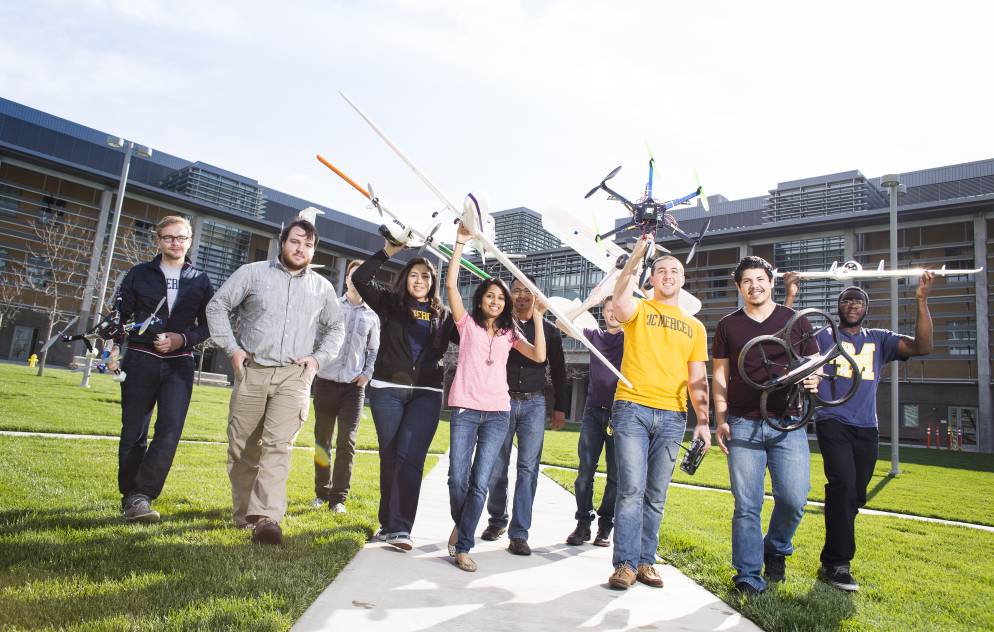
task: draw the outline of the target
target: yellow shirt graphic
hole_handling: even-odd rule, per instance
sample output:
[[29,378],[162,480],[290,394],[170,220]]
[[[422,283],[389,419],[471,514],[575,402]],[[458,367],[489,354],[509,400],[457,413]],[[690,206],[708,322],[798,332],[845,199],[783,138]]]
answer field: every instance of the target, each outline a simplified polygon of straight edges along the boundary
[[621,371],[633,384],[634,389],[618,382],[615,399],[629,401],[657,409],[683,412],[687,410],[689,361],[707,361],[707,336],[703,324],[678,306],[670,306],[654,300],[636,299],[638,307],[634,315],[624,326],[624,352]]

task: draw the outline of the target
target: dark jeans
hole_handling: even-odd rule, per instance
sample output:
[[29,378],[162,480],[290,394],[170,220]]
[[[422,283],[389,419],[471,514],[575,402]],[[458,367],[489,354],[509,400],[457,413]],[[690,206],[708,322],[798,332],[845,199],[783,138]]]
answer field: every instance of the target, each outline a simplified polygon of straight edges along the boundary
[[370,388],[371,410],[378,437],[380,461],[380,487],[379,522],[384,533],[410,534],[416,516],[422,480],[425,458],[438,425],[443,393],[420,389],[390,388]]
[[450,433],[450,460],[448,481],[451,517],[458,528],[457,552],[468,552],[475,544],[475,531],[483,511],[493,468],[503,444],[509,423],[509,411],[480,411],[454,407],[451,414]]
[[[194,360],[190,356],[164,359],[132,349],[123,359],[122,368],[127,374],[126,380],[121,383],[122,427],[119,449],[119,469],[118,476],[119,490],[123,497],[141,494],[153,500],[160,495],[173,460],[182,432],[192,392],[194,372]],[[153,407],[158,407],[153,439],[148,443],[148,431]]]
[[874,428],[858,427],[832,420],[821,420],[816,422],[816,433],[824,464],[824,471],[828,482],[825,486],[825,505],[824,509],[826,533],[825,543],[820,556],[824,566],[836,566],[849,563],[855,555],[855,519],[859,509],[865,505],[867,488],[872,476],[878,454],[878,430]]
[[[364,388],[354,383],[344,383],[316,378],[314,389],[314,402],[316,419],[314,432],[315,440],[315,496],[332,504],[345,502],[349,492],[355,452],[356,440],[364,399]],[[331,446],[337,419],[337,429],[333,473],[331,466]]]
[[593,484],[602,448],[604,450],[607,466],[607,480],[602,500],[596,514],[598,518],[598,526],[602,529],[613,527],[617,485],[617,469],[614,451],[614,439],[606,433],[611,417],[611,410],[598,406],[586,406],[583,414],[578,445],[579,466],[575,484],[577,508],[575,519],[589,527],[595,515],[593,508]]
[[508,495],[510,456],[513,440],[517,435],[517,458],[513,510],[510,518],[509,537],[527,540],[531,522],[544,437],[546,414],[546,401],[542,395],[525,400],[512,399],[509,427],[491,477],[487,507],[489,514],[489,525],[501,528],[508,526]]

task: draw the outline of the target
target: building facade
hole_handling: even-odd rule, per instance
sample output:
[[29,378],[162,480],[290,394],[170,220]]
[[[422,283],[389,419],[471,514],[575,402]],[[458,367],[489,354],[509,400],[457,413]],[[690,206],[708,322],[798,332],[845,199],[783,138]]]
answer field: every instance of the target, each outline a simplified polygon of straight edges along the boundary
[[[0,98],[0,277],[2,320],[0,324],[0,358],[23,362],[48,336],[49,315],[55,314],[56,331],[73,316],[81,314],[80,323],[92,321],[125,152],[108,145],[106,133]],[[186,160],[155,150],[150,157],[133,156],[123,203],[110,286],[130,267],[155,253],[154,226],[165,215],[182,215],[189,219],[195,231],[189,256],[196,266],[206,271],[217,288],[241,265],[277,255],[280,228],[303,209],[314,206],[325,212],[316,219],[321,239],[313,262],[323,267],[316,269],[342,291],[347,262],[383,248],[377,225],[327,207],[262,186],[254,180],[201,162]],[[82,350],[57,343],[50,349],[48,363],[65,365]],[[228,372],[224,354],[208,353],[205,368]],[[384,281],[391,281],[397,266],[383,273]]]
[[[898,267],[985,268],[981,274],[937,278],[930,301],[935,331],[935,350],[931,355],[898,364],[900,441],[924,444],[940,433],[945,446],[950,430],[968,450],[994,451],[991,393],[991,304],[994,287],[994,163],[993,159],[900,174],[903,189],[898,198]],[[852,260],[870,269],[889,258],[888,195],[877,178],[866,178],[858,170],[777,184],[767,195],[737,200],[712,195],[708,214],[698,205],[675,211],[685,231],[695,235],[709,216],[712,227],[686,270],[686,289],[704,302],[699,316],[709,332],[709,345],[719,319],[741,306],[731,273],[740,258],[751,254],[764,257],[780,270],[822,270]],[[528,257],[516,262],[522,270],[537,277],[539,287],[549,295],[582,299],[604,274],[567,247],[528,252]],[[572,340],[566,344],[572,391],[572,418],[578,418],[585,397],[588,354]],[[797,308],[816,307],[835,314],[835,300],[844,284],[831,280],[810,280],[803,282]],[[859,283],[872,297],[865,326],[890,328],[889,280],[871,280]],[[899,332],[914,334],[916,280],[899,280]],[[890,368],[877,394],[881,436],[890,439]],[[662,238],[660,243],[682,259],[689,249],[682,241]],[[488,271],[510,281],[510,275],[497,264],[487,263]],[[468,296],[475,281],[463,273],[463,295]],[[633,234],[621,233],[616,240],[630,244]],[[783,301],[783,288],[775,289],[776,300]]]

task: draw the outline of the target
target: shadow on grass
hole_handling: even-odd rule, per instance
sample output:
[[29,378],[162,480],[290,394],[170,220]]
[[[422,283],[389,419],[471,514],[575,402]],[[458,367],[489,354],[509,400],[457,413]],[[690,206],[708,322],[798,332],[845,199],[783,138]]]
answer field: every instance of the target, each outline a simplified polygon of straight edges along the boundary
[[867,502],[871,501],[874,497],[884,489],[894,478],[890,476],[883,476],[880,481],[877,482],[872,489],[867,492],[866,498]]

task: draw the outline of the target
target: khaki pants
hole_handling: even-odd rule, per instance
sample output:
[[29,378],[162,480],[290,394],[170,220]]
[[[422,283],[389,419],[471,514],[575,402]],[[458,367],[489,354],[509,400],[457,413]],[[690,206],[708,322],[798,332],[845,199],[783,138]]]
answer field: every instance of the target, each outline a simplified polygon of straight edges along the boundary
[[234,523],[240,527],[264,518],[279,522],[285,514],[287,506],[287,483],[290,467],[290,446],[309,415],[309,396],[313,374],[304,366],[266,367],[250,362],[242,371],[241,379],[237,376],[230,402],[228,433],[229,446],[227,468],[232,487]]

